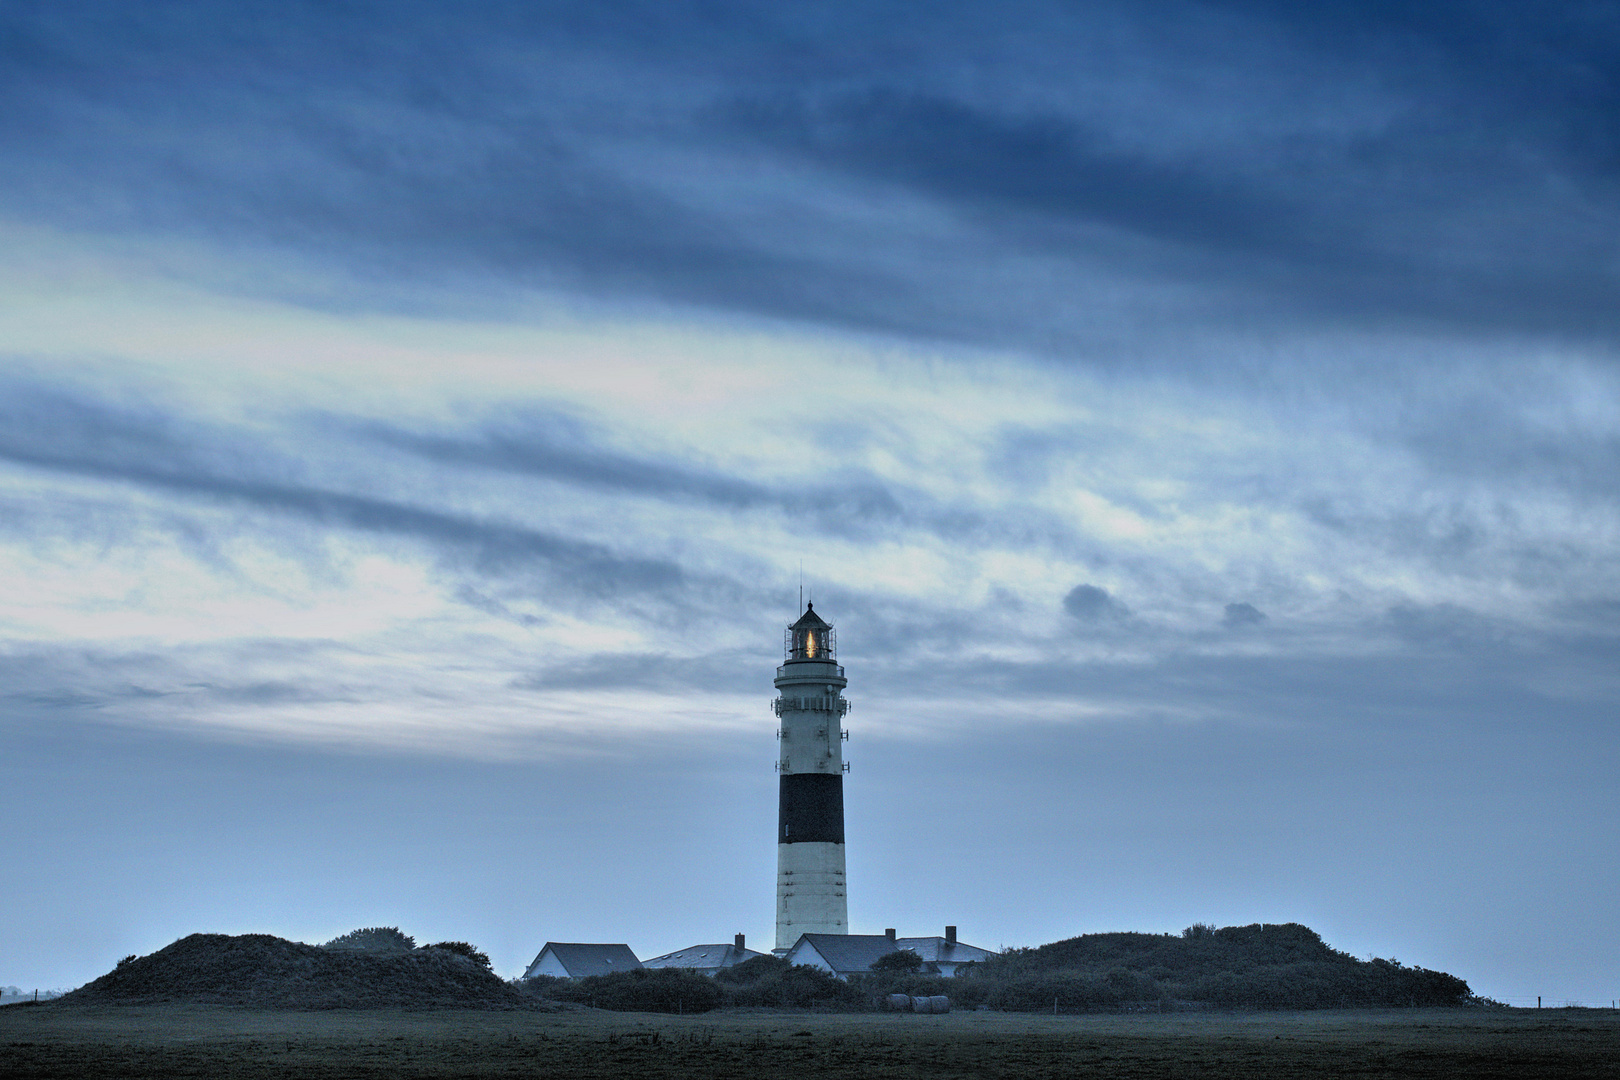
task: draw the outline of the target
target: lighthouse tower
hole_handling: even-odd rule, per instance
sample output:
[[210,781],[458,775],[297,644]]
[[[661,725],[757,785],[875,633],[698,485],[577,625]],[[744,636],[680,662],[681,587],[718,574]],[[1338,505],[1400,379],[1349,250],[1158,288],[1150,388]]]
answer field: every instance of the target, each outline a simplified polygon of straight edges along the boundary
[[841,722],[850,705],[840,694],[847,684],[842,667],[837,664],[834,628],[819,617],[809,604],[798,621],[786,630],[785,662],[777,669],[775,711],[780,720],[778,861],[776,951],[780,956],[793,946],[803,932],[848,934],[845,868],[842,743],[847,736]]

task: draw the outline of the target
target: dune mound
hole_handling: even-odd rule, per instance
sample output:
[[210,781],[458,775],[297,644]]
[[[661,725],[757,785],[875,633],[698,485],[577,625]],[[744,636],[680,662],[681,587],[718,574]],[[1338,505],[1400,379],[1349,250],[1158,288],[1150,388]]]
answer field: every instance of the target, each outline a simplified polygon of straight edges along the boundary
[[406,951],[366,951],[323,948],[261,934],[240,935],[192,934],[150,955],[122,961],[114,970],[60,999],[67,1004],[153,1003],[174,1002],[305,1009],[438,1008],[507,1009],[531,1007],[531,997],[521,994],[484,966],[449,949],[423,948]]
[[1222,927],[1195,924],[1180,935],[1131,933],[1095,933],[1028,949],[1014,949],[985,961],[979,973],[993,989],[986,999],[997,1008],[1046,1010],[1066,1000],[1078,1007],[1128,1002],[1177,1001],[1223,1007],[1285,1009],[1463,1005],[1476,1001],[1465,981],[1449,974],[1381,959],[1360,960],[1327,945],[1313,929],[1291,923]]

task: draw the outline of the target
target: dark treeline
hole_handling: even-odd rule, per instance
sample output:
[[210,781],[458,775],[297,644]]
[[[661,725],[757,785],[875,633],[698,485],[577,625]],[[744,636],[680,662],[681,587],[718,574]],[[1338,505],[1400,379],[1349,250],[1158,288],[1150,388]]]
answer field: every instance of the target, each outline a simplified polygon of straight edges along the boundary
[[622,1010],[694,1013],[722,1007],[788,1007],[846,1011],[878,1008],[889,994],[947,995],[958,1008],[986,1007],[1007,1011],[1072,1012],[1126,1008],[1176,1008],[1199,1007],[1286,1009],[1459,1005],[1477,1002],[1464,981],[1448,974],[1379,959],[1363,961],[1327,946],[1313,930],[1295,923],[1236,927],[1191,926],[1179,936],[1124,933],[1086,935],[1034,948],[1009,950],[948,979],[928,973],[903,952],[871,974],[841,981],[822,971],[760,956],[710,978],[674,969],[630,971],[580,980],[532,979],[521,987],[541,999]]

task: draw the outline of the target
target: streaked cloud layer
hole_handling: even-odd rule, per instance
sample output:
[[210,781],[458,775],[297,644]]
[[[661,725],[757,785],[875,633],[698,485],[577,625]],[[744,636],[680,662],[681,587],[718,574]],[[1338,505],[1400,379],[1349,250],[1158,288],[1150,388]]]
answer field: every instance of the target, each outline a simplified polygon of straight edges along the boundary
[[[1609,5],[1186,4],[781,10],[751,5],[261,5],[52,5],[0,15],[0,638],[0,706],[14,731],[121,728],[288,753],[408,754],[565,780],[580,764],[769,743],[769,674],[803,574],[841,634],[861,731],[893,762],[939,760],[922,789],[973,789],[978,739],[1068,754],[1177,731],[1235,777],[1260,743],[1343,793],[1374,748],[1469,743],[1467,774],[1528,808],[1568,773],[1594,816],[1615,788],[1578,765],[1613,755],[1620,600],[1620,371],[1616,367],[1620,23]],[[1431,885],[1425,922],[1389,932],[1464,949],[1433,929],[1446,890],[1487,895],[1520,864],[1507,846]],[[1575,995],[1604,996],[1576,941],[1601,931],[1561,908],[1545,949]],[[1054,936],[1132,920],[1124,899],[1026,930]],[[1349,928],[1362,893],[1327,876],[1305,900]],[[1035,770],[1025,807],[1067,805],[1064,779]],[[1181,783],[1170,770],[1141,780],[1149,804]],[[1297,779],[1226,796],[1287,801]],[[1530,985],[1535,964],[1518,959],[1497,992]]]

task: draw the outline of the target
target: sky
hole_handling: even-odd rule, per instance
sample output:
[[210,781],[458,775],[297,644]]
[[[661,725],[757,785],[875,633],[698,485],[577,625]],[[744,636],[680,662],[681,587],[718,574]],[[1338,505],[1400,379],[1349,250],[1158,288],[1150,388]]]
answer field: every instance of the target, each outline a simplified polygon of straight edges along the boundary
[[852,930],[943,933],[995,950],[1103,931],[1177,932],[1194,923],[1305,922],[1343,951],[1449,971],[1498,1000],[1608,1001],[1620,993],[1620,227],[1620,6],[1610,3],[1140,2],[962,4],[23,2],[0,5],[0,790],[10,822],[0,836],[0,984],[71,987],[192,932],[269,933],[317,943],[364,925],[477,944],[515,976],[548,940],[625,941],[643,958],[742,932],[765,948],[774,928],[774,670],[802,588],[836,627],[849,680],[847,830]]

